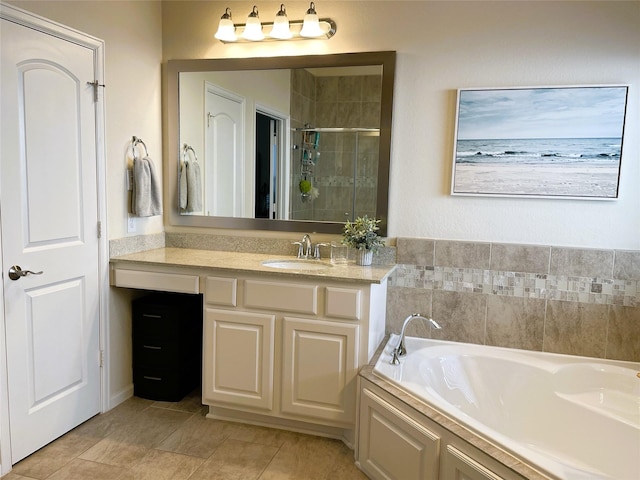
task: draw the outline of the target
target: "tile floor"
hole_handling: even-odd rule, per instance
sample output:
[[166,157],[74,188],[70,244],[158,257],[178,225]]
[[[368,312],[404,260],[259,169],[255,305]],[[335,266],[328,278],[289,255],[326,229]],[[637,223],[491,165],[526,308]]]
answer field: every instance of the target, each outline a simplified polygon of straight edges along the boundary
[[178,403],[156,402],[134,397],[108,412],[95,417],[18,463],[2,480],[129,480],[184,480],[299,480],[355,480],[368,478],[354,466],[353,452],[339,441],[262,427],[257,427],[205,418],[206,410],[201,404],[199,392],[195,392]]

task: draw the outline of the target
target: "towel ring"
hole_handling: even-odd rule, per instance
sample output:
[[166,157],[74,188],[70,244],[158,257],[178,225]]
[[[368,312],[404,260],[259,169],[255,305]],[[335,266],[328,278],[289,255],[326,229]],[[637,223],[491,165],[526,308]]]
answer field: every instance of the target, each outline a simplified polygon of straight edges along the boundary
[[198,161],[197,156],[194,149],[192,147],[185,143],[184,145],[183,143],[183,153],[182,158],[183,162],[186,162],[188,156],[189,150],[192,154],[195,162],[197,163]]
[[137,159],[137,151],[136,147],[141,144],[144,148],[145,154],[148,158],[148,151],[145,143],[139,138],[133,135],[132,140],[132,145],[131,145],[133,152],[134,159]]

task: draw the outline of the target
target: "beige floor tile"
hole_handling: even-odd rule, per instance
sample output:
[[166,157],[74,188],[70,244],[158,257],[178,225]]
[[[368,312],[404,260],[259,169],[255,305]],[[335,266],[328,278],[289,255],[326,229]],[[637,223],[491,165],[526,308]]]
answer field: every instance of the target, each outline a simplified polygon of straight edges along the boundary
[[116,466],[128,466],[142,459],[147,453],[149,448],[142,445],[133,445],[115,438],[110,437],[102,440],[93,447],[78,457],[83,460]]
[[187,480],[197,470],[204,461],[204,459],[190,456],[177,454],[155,450],[150,450],[144,457],[131,468],[131,472],[135,480]]
[[189,480],[256,480],[278,451],[277,447],[244,442],[228,439],[212,455],[193,475]]
[[152,403],[152,407],[169,409],[194,413],[200,412],[203,406],[202,403],[202,395],[200,390],[195,390],[178,402],[172,402],[156,401]]
[[17,474],[12,471],[8,474],[7,475],[2,477],[2,480],[31,480],[34,478],[32,477],[28,477]]
[[359,470],[355,464],[354,452],[345,445],[341,443],[338,454],[334,460],[334,464],[329,474],[326,478],[333,480],[367,480],[368,478],[364,473]]
[[99,439],[78,434],[72,431],[61,437],[56,441],[51,443],[13,466],[13,473],[23,475],[36,479],[44,479],[58,470],[78,456],[99,442]]
[[235,430],[235,424],[228,422],[210,419],[205,418],[202,414],[195,414],[157,446],[158,449],[166,451],[204,458],[208,458],[229,436],[231,432]]
[[230,438],[246,442],[249,442],[278,447],[282,446],[286,441],[294,439],[299,435],[296,433],[284,430],[236,423],[230,431]]
[[328,479],[335,466],[336,458],[341,451],[342,442],[328,439],[303,435],[298,435],[294,438],[286,441],[275,456],[260,478],[260,480],[321,480]]
[[106,465],[89,461],[79,459],[75,459],[46,480],[133,480],[133,475],[124,468],[110,465]]

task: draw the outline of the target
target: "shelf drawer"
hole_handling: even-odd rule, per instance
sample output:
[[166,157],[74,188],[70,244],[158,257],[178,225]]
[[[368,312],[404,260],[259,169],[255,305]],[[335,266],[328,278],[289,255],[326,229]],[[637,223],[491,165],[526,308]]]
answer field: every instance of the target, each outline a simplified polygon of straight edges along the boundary
[[245,283],[244,302],[246,307],[256,308],[286,312],[303,313],[317,315],[317,305],[318,287],[315,285],[294,284],[270,281],[269,282],[253,280],[247,280]]

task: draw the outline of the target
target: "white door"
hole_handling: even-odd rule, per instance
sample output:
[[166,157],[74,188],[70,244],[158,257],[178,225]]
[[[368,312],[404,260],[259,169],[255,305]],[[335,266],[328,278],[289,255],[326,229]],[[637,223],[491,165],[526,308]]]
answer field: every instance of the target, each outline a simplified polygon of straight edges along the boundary
[[[96,147],[96,110],[93,87],[87,84],[95,79],[94,50],[3,19],[1,25],[1,79],[0,198],[3,277],[11,450],[12,464],[16,462],[99,412],[100,398],[98,205]],[[36,273],[10,279],[9,268],[14,265]]]
[[205,188],[205,210],[207,215],[234,217],[242,217],[244,208],[244,133],[244,100],[240,97],[225,91],[214,85],[207,84],[205,94],[206,125],[205,144],[205,164],[204,168]]

